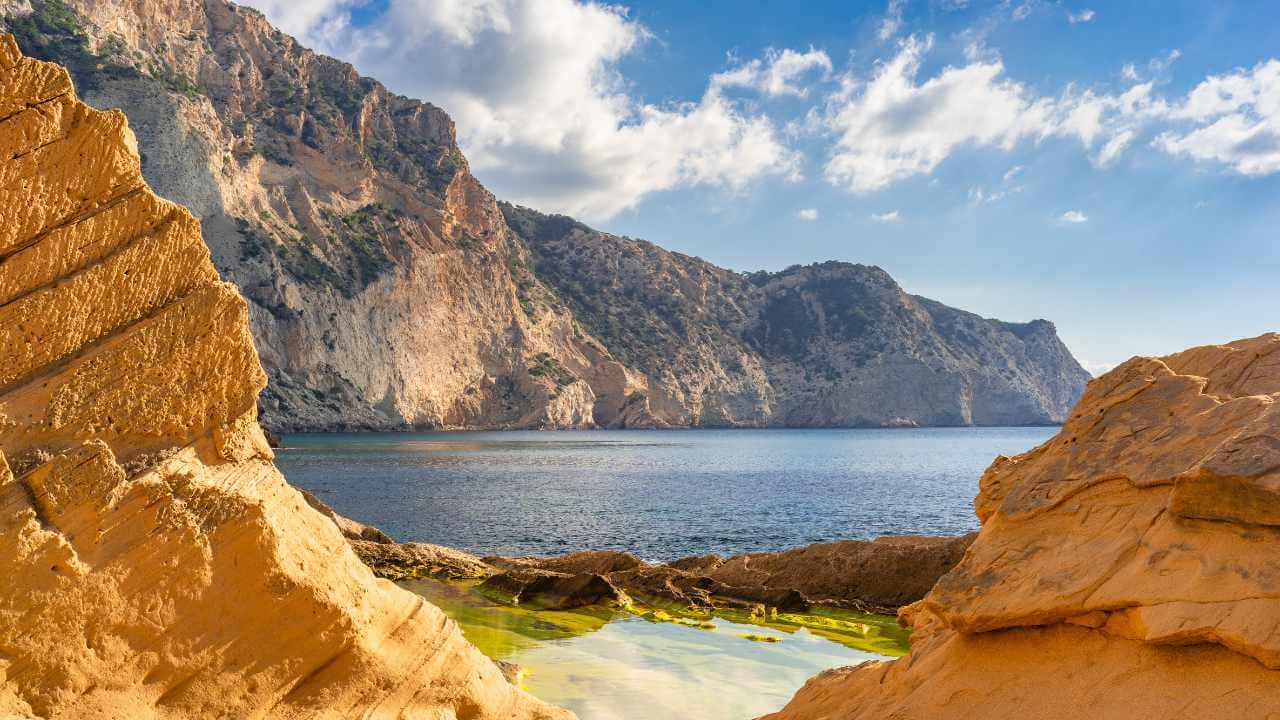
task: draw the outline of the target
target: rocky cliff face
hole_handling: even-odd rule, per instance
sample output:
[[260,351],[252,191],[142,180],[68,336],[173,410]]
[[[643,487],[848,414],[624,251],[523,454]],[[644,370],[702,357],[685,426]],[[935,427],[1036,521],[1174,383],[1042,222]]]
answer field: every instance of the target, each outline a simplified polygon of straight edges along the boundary
[[1040,447],[1016,458],[999,458],[984,475],[975,507],[984,526],[964,558],[923,600],[903,610],[901,618],[915,627],[910,658],[832,671],[812,679],[783,711],[769,718],[1082,718],[1266,718],[1280,716],[1280,487],[1280,335],[1274,334],[1221,346],[1201,347],[1163,358],[1135,358],[1091,383],[1059,435]]
[[468,171],[449,118],[439,108],[392,94],[343,63],[311,52],[270,26],[259,13],[219,0],[0,0],[0,17],[31,55],[66,63],[91,105],[127,108],[143,147],[143,172],[153,186],[197,214],[216,266],[249,300],[251,328],[270,379],[260,407],[265,424],[280,430],[359,428],[1011,424],[1060,422],[1087,378],[1046,322],[1006,326],[907,295],[879,269],[834,264],[747,277],[642,243],[593,232],[575,222],[499,205]]
[[373,575],[350,550],[336,526],[312,508],[278,473],[255,417],[255,401],[265,382],[250,336],[248,309],[233,286],[220,281],[190,213],[153,195],[141,178],[136,142],[120,112],[100,113],[78,102],[63,68],[23,58],[11,36],[0,42],[0,493],[0,716],[52,718],[362,717],[527,719],[572,717],[516,691],[437,608]]
[[831,262],[774,273],[739,274],[644,242],[598,232],[570,219],[503,204],[508,222],[530,248],[534,273],[564,299],[583,326],[641,378],[643,417],[674,425],[827,426],[1050,424],[1063,420],[1088,378],[1045,320],[1018,325],[990,320],[906,293],[880,268]]

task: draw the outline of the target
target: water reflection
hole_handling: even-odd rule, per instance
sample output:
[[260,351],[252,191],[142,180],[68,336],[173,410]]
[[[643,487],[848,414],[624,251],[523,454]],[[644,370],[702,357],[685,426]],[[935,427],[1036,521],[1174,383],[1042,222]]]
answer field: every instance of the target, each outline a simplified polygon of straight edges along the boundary
[[[809,677],[823,670],[881,657],[874,654],[848,648],[799,628],[761,627],[715,617],[712,630],[665,622],[649,622],[628,613],[598,607],[579,611],[534,611],[489,602],[465,585],[420,580],[401,583],[407,588],[423,595],[460,623],[466,636],[490,657],[515,663],[528,671],[523,686],[538,697],[576,712],[581,720],[741,720],[779,709]],[[747,639],[747,635],[777,639],[775,643]]]

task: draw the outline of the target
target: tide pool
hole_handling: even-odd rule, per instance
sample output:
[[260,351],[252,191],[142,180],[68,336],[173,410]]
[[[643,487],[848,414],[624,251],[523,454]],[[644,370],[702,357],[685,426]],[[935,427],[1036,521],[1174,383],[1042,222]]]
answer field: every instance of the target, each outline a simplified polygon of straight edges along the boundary
[[742,720],[780,709],[809,677],[823,670],[885,657],[847,645],[860,643],[898,655],[905,649],[905,635],[890,619],[877,616],[805,616],[807,621],[852,629],[847,636],[801,627],[798,616],[783,616],[768,623],[751,622],[748,618],[714,616],[697,623],[656,621],[619,609],[596,607],[570,611],[537,611],[493,602],[476,592],[471,584],[414,579],[400,585],[427,598],[458,622],[467,638],[492,659],[513,663],[523,668],[522,687],[539,698],[574,711],[581,720]]

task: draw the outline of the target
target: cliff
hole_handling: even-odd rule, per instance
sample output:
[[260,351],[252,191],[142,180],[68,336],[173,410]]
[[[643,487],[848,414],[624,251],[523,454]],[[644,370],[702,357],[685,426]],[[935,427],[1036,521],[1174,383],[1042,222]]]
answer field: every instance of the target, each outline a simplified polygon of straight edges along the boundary
[[219,280],[192,214],[153,195],[140,175],[137,143],[121,112],[95,112],[77,100],[64,68],[23,58],[11,36],[0,42],[0,463],[0,716],[54,718],[357,717],[448,718],[570,718],[513,688],[493,664],[465,641],[456,625],[420,598],[374,577],[352,552],[335,525],[311,507],[279,474],[255,417],[255,401],[266,380],[252,345],[247,307],[233,286]]
[[824,718],[985,718],[989,717],[1231,719],[1280,716],[1280,474],[1280,335],[1273,334],[1220,346],[1199,347],[1163,358],[1134,358],[1091,383],[1060,433],[1042,446],[1015,458],[998,458],[984,475],[975,505],[983,529],[960,563],[921,601],[904,609],[899,618],[915,627],[909,658],[831,671],[812,679],[773,720]]
[[1060,422],[1088,378],[1044,321],[1017,326],[986,320],[908,295],[879,269],[833,264],[748,277],[643,243],[595,232],[573,221],[500,205],[470,174],[449,118],[440,108],[393,94],[344,63],[312,52],[276,30],[257,12],[220,0],[0,0],[0,17],[30,55],[67,64],[90,105],[127,108],[143,147],[143,174],[153,186],[197,214],[216,267],[249,301],[250,325],[270,381],[261,403],[262,421],[275,430],[552,427],[1037,424]]
[[582,325],[642,378],[645,409],[659,422],[675,425],[830,426],[1051,424],[1063,420],[1089,377],[1061,343],[1051,322],[1015,324],[985,319],[906,292],[880,268],[834,262],[744,275],[637,240],[601,233],[573,220],[503,204],[508,223],[530,247],[535,274],[564,298]]

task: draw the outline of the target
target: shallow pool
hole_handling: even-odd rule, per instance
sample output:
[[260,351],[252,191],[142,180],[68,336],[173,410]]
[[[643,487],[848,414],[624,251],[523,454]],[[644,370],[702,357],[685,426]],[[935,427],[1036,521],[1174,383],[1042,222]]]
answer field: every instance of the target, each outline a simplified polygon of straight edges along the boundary
[[[423,595],[459,622],[466,636],[490,657],[519,665],[524,671],[522,687],[541,699],[574,711],[581,720],[742,720],[780,709],[809,677],[825,669],[878,659],[884,656],[846,646],[802,626],[780,622],[762,624],[714,616],[700,625],[653,621],[628,612],[601,607],[575,611],[535,611],[496,603],[480,595],[471,585],[424,580],[401,582],[406,588]],[[891,622],[868,617],[867,633],[887,636],[870,638],[872,647],[903,648],[904,635],[894,633]]]

